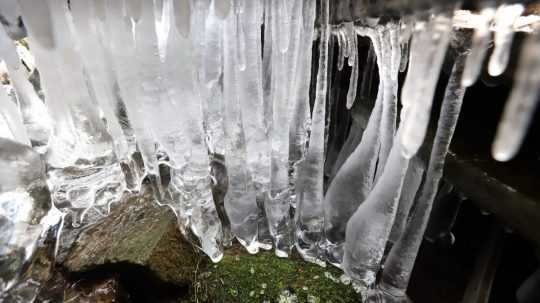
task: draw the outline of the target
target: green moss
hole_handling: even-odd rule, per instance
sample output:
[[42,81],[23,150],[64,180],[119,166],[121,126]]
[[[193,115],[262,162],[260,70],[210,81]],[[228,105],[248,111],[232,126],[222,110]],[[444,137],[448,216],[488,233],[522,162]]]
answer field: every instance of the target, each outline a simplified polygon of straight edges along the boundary
[[[251,303],[272,302],[308,302],[313,303],[318,302],[325,303],[330,302],[337,303],[360,302],[360,295],[356,293],[350,285],[346,285],[337,280],[342,275],[341,271],[331,267],[324,268],[298,259],[282,259],[277,257],[270,252],[262,252],[256,255],[248,255],[238,251],[234,251],[226,254],[221,262],[217,264],[211,264],[205,269],[198,273],[191,295],[191,302]],[[286,299],[292,295],[296,296],[297,301]]]

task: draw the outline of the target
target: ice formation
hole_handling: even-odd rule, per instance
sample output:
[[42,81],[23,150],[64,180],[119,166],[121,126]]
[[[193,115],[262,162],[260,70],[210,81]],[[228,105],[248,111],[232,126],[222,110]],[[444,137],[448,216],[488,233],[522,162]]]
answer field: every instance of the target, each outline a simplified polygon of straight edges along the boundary
[[[0,263],[18,253],[20,262],[9,273],[0,272],[0,291],[14,286],[25,262],[29,259],[45,224],[39,222],[51,207],[78,227],[98,221],[126,196],[152,189],[157,204],[169,206],[178,217],[179,229],[216,263],[233,236],[251,253],[274,247],[277,256],[287,257],[294,247],[306,261],[337,266],[367,289],[373,287],[386,248],[393,247],[386,261],[382,283],[377,289],[384,293],[390,287],[405,291],[442,171],[442,167],[456,123],[465,88],[474,84],[482,70],[493,36],[494,50],[486,65],[490,74],[496,76],[506,71],[514,34],[524,8],[521,4],[495,6],[491,1],[483,1],[477,15],[441,5],[427,12],[407,13],[399,18],[365,18],[333,24],[332,0],[93,0],[46,0],[42,1],[20,0],[0,4],[1,15],[22,16],[29,48],[39,72],[44,97],[34,89],[12,39],[21,38],[7,25],[0,29],[0,54],[16,98],[0,88],[0,215],[3,219],[0,234]],[[538,75],[540,36],[532,25],[523,47],[513,88],[493,145],[494,159],[508,161],[519,151],[537,105],[540,82]],[[449,45],[456,38],[455,24],[472,29],[470,49],[457,57],[444,100],[429,164],[425,164],[426,142],[437,85]],[[329,125],[341,122],[333,116],[339,109],[354,117],[341,148],[328,157]],[[219,159],[227,169],[220,181],[228,184],[224,206],[213,200],[211,189],[218,181],[210,166]],[[159,166],[166,166],[169,174],[161,176]],[[406,78],[401,88],[400,74]]]

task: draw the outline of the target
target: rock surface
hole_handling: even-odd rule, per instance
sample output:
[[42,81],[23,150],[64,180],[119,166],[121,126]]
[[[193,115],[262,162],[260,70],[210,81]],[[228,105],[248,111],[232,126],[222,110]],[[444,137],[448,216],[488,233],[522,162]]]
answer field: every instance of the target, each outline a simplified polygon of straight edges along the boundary
[[98,269],[102,266],[108,266],[121,264],[140,266],[145,268],[159,280],[176,285],[185,285],[192,281],[193,274],[200,260],[200,256],[192,245],[183,238],[176,224],[176,218],[171,210],[167,207],[158,206],[149,192],[140,196],[128,198],[123,204],[111,212],[111,214],[100,222],[82,231],[73,245],[63,265],[69,272],[74,273],[86,272]]

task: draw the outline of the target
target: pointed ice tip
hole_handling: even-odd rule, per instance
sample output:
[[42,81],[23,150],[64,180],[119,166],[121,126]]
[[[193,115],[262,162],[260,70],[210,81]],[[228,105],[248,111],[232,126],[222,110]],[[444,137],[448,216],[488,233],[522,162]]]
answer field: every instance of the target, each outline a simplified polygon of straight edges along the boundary
[[218,263],[223,257],[223,253],[219,252],[218,252],[214,254],[210,256],[209,256],[212,262],[214,263]]
[[514,157],[516,153],[514,150],[506,148],[507,147],[500,146],[500,144],[495,143],[492,150],[492,155],[494,159],[500,162],[505,162],[509,161]]
[[475,84],[475,79],[463,77],[461,81],[461,86],[466,88],[470,87]]
[[504,67],[501,66],[490,61],[490,63],[488,67],[488,72],[490,76],[496,77],[501,75],[504,71]]

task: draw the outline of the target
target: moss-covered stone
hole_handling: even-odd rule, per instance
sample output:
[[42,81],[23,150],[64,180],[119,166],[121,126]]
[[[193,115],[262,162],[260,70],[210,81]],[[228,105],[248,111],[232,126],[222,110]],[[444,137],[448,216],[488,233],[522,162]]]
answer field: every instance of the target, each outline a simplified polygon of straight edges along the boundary
[[262,252],[256,255],[249,255],[239,249],[234,249],[226,253],[222,261],[217,264],[210,264],[206,269],[201,270],[193,284],[189,301],[184,302],[256,303],[267,302],[276,302],[280,303],[293,302],[325,303],[330,302],[337,303],[360,302],[360,296],[351,286],[340,281],[341,271],[330,267],[324,268],[301,260],[297,258],[289,259],[278,258],[272,252]]

